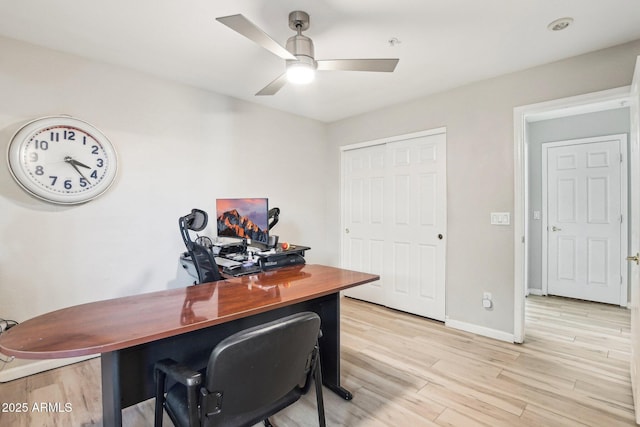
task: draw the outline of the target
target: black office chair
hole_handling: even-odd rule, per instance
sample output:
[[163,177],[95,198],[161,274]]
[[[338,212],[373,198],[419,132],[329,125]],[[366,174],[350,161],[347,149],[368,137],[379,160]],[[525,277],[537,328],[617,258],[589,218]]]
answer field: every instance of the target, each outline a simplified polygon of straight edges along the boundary
[[[223,340],[212,350],[204,376],[168,358],[156,363],[154,373],[156,384],[155,427],[162,427],[163,406],[176,427],[250,426],[263,421],[266,427],[271,425],[268,418],[296,401],[309,390],[312,377],[315,383],[319,423],[321,427],[325,427],[325,421],[318,339],[320,332],[320,317],[313,312],[302,312],[239,332]],[[177,383],[163,396],[167,377]]]
[[181,234],[189,255],[195,267],[198,277],[198,283],[203,283],[217,281],[222,279],[217,265],[212,252],[206,247],[196,242],[191,240],[189,230],[200,231],[204,229],[208,222],[208,217],[205,211],[198,209],[192,209],[191,213],[185,216],[179,218],[179,226]]
[[269,231],[279,222],[279,218],[280,210],[278,207],[274,207],[268,210],[268,231]]

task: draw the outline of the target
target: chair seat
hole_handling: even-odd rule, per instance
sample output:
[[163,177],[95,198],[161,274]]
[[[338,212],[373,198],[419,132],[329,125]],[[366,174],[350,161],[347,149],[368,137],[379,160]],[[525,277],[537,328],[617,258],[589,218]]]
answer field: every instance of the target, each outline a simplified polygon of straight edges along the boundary
[[[275,414],[296,401],[300,398],[302,393],[296,389],[266,407],[260,408],[254,411],[237,414],[224,412],[224,420],[219,424],[229,426],[252,426]],[[179,384],[177,384],[170,388],[166,396],[166,409],[175,423],[176,427],[189,426],[189,417],[187,401],[187,388]]]

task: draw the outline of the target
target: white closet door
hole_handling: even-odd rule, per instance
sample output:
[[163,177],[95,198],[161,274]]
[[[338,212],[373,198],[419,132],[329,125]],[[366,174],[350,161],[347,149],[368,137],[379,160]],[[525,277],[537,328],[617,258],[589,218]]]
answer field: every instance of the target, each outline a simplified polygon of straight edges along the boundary
[[342,264],[344,268],[376,274],[381,276],[381,280],[353,288],[346,293],[352,297],[379,304],[384,304],[383,284],[385,280],[383,273],[385,237],[385,219],[384,214],[385,198],[384,189],[386,163],[385,144],[371,147],[343,152],[343,215],[345,227],[343,231],[342,252]]
[[445,319],[446,200],[446,134],[441,133],[388,142],[375,146],[346,151],[343,155],[343,267],[380,274],[381,278],[379,282],[350,289],[346,295],[438,320]]

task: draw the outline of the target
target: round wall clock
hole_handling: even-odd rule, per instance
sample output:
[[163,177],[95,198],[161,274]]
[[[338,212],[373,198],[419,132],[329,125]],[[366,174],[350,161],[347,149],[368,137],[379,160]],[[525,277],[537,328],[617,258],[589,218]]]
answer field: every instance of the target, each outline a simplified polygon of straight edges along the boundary
[[114,147],[105,135],[89,123],[69,116],[50,116],[36,119],[22,126],[13,136],[8,146],[8,161],[10,172],[21,187],[33,196],[49,202],[60,204],[79,204],[95,198],[104,193],[114,181],[117,171],[117,157]]

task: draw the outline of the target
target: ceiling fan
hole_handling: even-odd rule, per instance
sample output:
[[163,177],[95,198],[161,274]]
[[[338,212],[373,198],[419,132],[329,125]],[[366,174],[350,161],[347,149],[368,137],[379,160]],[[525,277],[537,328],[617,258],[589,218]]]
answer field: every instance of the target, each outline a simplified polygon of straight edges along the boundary
[[216,18],[221,23],[258,44],[286,61],[286,72],[281,75],[259,91],[256,95],[274,95],[288,82],[301,84],[308,83],[313,80],[316,71],[357,71],[390,72],[394,71],[399,59],[349,59],[315,60],[314,55],[314,49],[313,40],[301,33],[309,28],[310,22],[308,13],[301,11],[294,11],[289,14],[289,27],[298,33],[287,40],[286,48],[279,44],[257,26],[240,14]]

